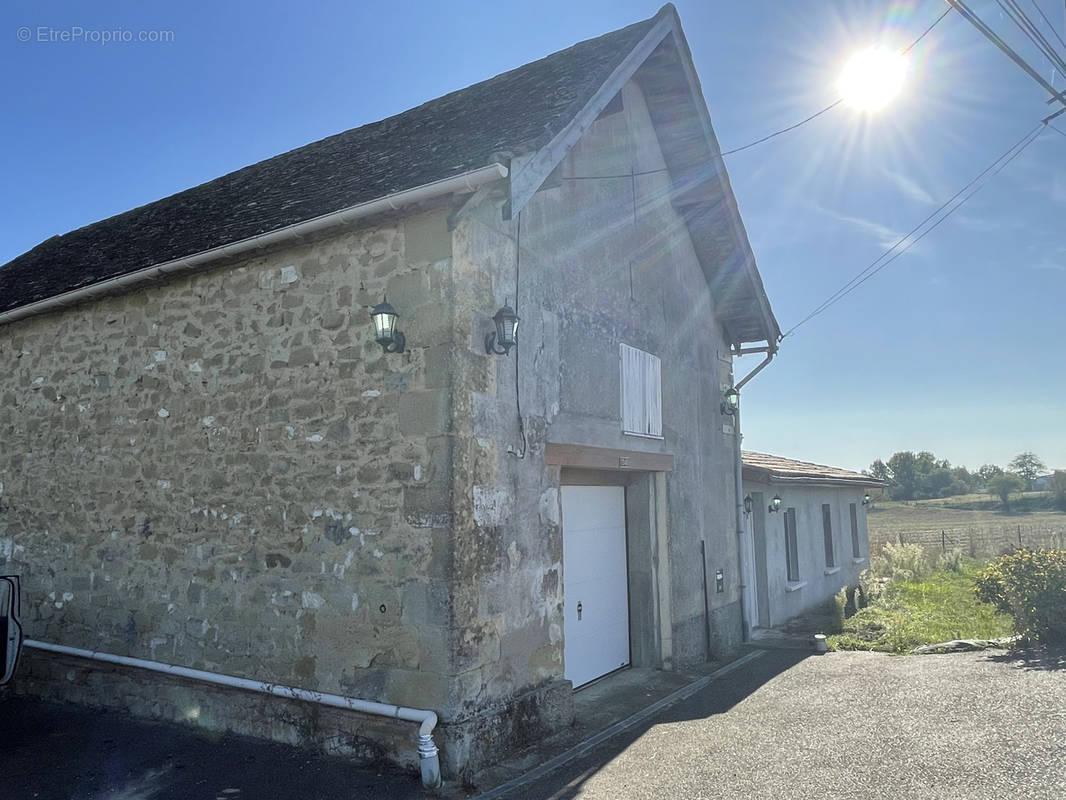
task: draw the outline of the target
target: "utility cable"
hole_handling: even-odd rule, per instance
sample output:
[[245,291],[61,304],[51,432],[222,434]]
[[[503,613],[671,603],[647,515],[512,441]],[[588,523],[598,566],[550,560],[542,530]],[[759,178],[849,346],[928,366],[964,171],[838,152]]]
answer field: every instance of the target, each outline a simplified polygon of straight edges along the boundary
[[[790,335],[801,326],[823,312],[867,281],[912,247],[948,218],[984,186],[988,181],[975,186],[983,178],[991,173],[990,178],[999,172],[1039,137],[1044,124],[1040,123],[998,157],[968,183],[839,289],[781,336],[781,340]],[[959,198],[960,200],[924,231],[915,237],[916,233]],[[963,196],[972,186],[973,190]]]
[[1041,53],[1060,74],[1066,75],[1066,62],[1050,43],[1015,0],[997,0],[997,4],[1014,23],[1029,39]]
[[[843,97],[838,99],[807,117],[793,124],[748,143],[735,148],[710,154],[710,158],[722,157],[741,152],[766,142],[776,137],[800,127],[826,113],[839,105],[843,102]],[[663,169],[658,169],[640,172],[611,175],[562,177],[562,180],[587,180],[625,178],[668,171]],[[900,51],[901,56],[907,54],[931,32],[951,11],[950,7],[942,12],[914,41]]]
[[1047,91],[1052,95],[1051,103],[1057,100],[1066,104],[1066,98],[1063,97],[1064,93],[1056,89],[1047,81],[997,34],[972,11],[963,0],[946,0],[954,8],[968,21]]
[[1037,2],[1037,0],[1031,0],[1032,5],[1034,6],[1044,21],[1063,47],[1066,48],[1066,42],[1059,34],[1057,30],[1043,11]]

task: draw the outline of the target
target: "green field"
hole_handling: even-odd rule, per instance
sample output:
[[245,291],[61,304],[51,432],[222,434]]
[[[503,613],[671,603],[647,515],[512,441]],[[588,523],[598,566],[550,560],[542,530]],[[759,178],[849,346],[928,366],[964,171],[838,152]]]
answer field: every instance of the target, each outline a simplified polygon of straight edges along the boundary
[[1047,493],[1027,493],[1012,503],[1011,512],[1003,512],[998,501],[983,493],[920,501],[889,501],[875,500],[868,509],[868,525],[871,553],[878,553],[885,542],[916,542],[931,550],[958,547],[968,555],[976,557],[996,555],[1014,545],[1063,547],[1066,543],[1066,513],[1054,510]]

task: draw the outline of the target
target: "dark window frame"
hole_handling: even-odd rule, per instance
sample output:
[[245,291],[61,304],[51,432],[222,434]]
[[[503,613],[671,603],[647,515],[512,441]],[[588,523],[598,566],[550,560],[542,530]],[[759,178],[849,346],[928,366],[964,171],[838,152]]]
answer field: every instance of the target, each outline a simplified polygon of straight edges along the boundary
[[836,567],[835,550],[835,543],[833,538],[832,523],[832,504],[822,503],[822,510],[823,531],[825,552],[825,564],[827,569],[832,569]]
[[857,503],[849,503],[851,530],[853,554],[853,558],[858,559],[862,558],[861,547],[858,527],[857,510]]
[[787,580],[792,583],[800,581],[797,525],[796,524],[796,509],[791,507],[785,510],[784,519],[785,541],[786,571]]

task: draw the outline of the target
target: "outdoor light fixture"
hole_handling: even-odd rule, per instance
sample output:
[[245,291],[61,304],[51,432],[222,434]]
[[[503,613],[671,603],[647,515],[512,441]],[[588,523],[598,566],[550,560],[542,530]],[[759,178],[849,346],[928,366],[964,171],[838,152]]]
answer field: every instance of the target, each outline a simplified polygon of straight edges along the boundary
[[862,502],[863,507],[864,506],[868,506],[871,502],[871,498],[869,494],[870,493],[865,493]]
[[721,414],[732,416],[736,414],[739,407],[739,393],[736,389],[731,387],[724,393],[721,405]]
[[382,346],[385,353],[401,353],[405,351],[405,335],[396,329],[396,322],[398,315],[394,308],[387,302],[387,297],[383,297],[383,302],[374,307],[371,311],[371,315],[376,341]]
[[753,509],[753,497],[749,494],[745,496],[743,501],[744,509],[746,515],[750,515]]
[[782,499],[779,495],[775,495],[770,502],[768,509],[769,513],[779,512],[782,504]]
[[507,303],[497,311],[493,318],[496,330],[487,334],[485,340],[486,353],[492,354],[507,355],[511,347],[516,346],[516,334],[519,318],[514,310]]

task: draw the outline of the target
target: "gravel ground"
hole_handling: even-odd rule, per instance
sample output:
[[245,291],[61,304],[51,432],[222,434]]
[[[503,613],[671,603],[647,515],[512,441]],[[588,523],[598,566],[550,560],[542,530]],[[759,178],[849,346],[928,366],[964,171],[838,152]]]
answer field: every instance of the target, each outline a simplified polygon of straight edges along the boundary
[[605,798],[708,798],[957,798],[965,800],[988,798],[1066,798],[1066,662],[1025,660],[985,653],[900,657],[854,652],[805,657],[780,651],[767,653],[741,671],[713,684],[679,707],[670,708],[650,724],[610,742],[538,784],[513,791],[508,798]]

